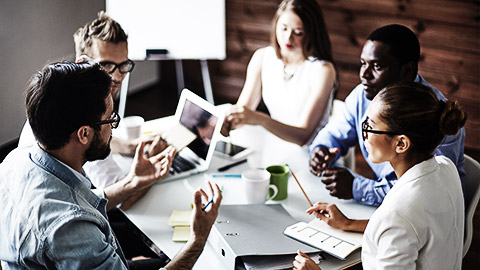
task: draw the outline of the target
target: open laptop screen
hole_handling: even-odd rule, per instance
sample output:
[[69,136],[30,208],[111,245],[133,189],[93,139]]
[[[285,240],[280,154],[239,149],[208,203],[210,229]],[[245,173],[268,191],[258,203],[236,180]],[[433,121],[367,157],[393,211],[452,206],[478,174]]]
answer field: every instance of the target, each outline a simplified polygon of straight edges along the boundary
[[218,119],[218,118],[194,103],[187,99],[183,108],[180,118],[180,123],[194,133],[198,137],[192,142],[188,146],[196,155],[205,160],[207,156],[208,151],[213,135]]

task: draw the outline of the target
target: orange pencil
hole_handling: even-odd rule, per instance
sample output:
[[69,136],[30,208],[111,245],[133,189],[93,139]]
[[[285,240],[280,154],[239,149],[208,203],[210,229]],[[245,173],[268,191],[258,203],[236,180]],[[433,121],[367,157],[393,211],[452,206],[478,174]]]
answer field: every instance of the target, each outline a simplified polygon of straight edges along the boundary
[[287,165],[290,169],[290,171],[292,175],[296,181],[302,191],[304,195],[308,201],[311,207],[313,207],[313,204],[312,203],[305,192],[300,183],[291,169],[288,165]]

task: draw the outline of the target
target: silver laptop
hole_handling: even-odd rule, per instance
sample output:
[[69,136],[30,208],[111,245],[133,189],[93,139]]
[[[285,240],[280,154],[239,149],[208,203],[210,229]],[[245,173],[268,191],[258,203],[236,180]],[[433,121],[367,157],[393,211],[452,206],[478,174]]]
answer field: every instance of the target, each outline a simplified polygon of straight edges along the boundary
[[222,112],[212,104],[203,99],[187,89],[183,89],[179,101],[174,118],[176,123],[179,123],[196,135],[195,139],[178,153],[174,159],[170,171],[170,175],[160,182],[182,178],[208,170],[215,151],[215,147],[220,135],[220,130],[224,120],[224,113]]

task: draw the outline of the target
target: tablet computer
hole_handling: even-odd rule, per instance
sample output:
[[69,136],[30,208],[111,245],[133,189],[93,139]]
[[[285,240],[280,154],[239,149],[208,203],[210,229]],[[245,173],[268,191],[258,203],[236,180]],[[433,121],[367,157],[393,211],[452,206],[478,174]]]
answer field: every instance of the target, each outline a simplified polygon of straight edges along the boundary
[[235,144],[230,143],[220,140],[216,143],[215,153],[218,155],[228,159],[235,160],[243,158],[252,153],[254,151],[250,148],[249,148]]

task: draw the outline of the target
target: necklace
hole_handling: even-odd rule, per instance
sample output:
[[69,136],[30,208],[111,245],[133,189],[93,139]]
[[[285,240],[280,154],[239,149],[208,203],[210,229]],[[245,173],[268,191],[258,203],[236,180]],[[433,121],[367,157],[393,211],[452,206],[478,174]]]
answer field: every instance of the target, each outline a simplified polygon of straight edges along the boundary
[[283,76],[285,81],[287,81],[291,79],[295,74],[296,69],[288,69],[287,66],[284,66],[283,71]]

